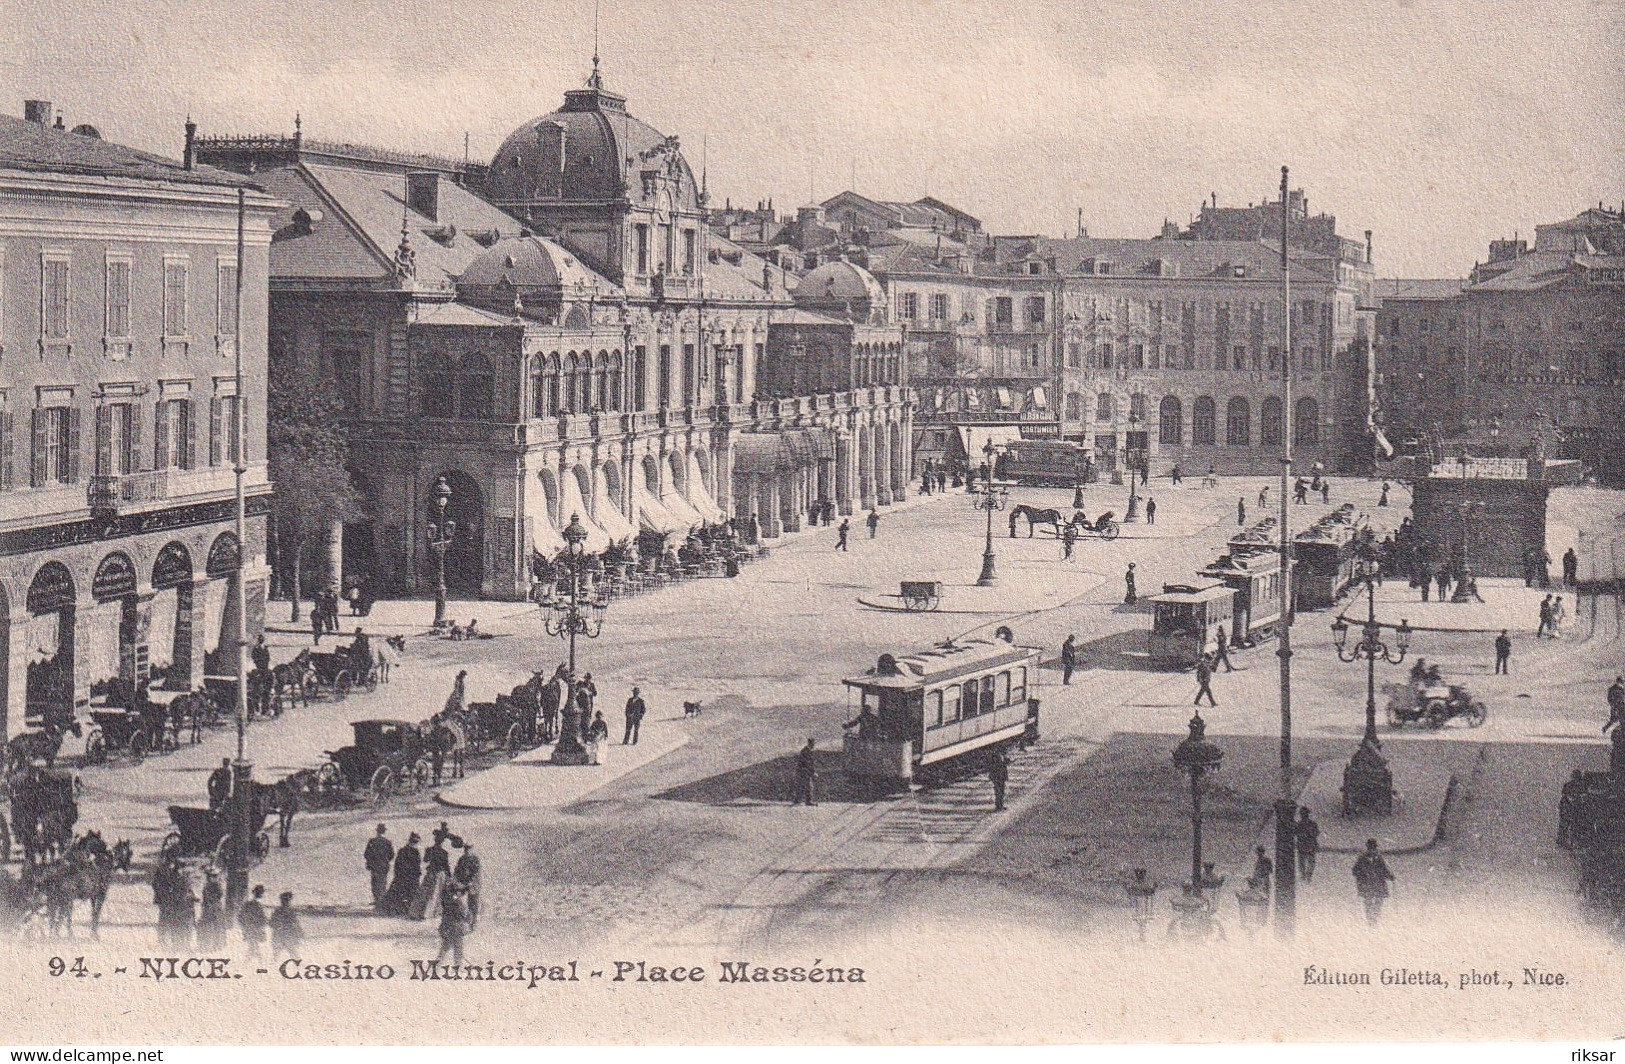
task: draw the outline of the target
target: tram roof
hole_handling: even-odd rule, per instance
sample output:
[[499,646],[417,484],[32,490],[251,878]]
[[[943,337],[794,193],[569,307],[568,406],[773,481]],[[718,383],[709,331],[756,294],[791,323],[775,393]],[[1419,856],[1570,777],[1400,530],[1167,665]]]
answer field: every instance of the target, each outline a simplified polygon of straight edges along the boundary
[[911,655],[895,658],[897,672],[881,674],[878,665],[861,675],[844,679],[843,683],[850,686],[872,688],[909,689],[1036,658],[1041,652],[1039,648],[1023,646],[994,639],[963,639],[947,641]]
[[1218,584],[1188,591],[1168,591],[1148,597],[1154,603],[1197,604],[1227,598],[1234,594],[1233,589],[1223,584]]

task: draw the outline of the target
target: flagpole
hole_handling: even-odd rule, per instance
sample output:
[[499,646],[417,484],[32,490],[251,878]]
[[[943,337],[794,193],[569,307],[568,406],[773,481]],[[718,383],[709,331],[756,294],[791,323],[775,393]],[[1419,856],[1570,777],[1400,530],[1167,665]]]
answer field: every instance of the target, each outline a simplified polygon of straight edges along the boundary
[[1276,833],[1275,882],[1275,926],[1279,936],[1290,937],[1295,929],[1296,842],[1295,827],[1296,806],[1292,784],[1291,690],[1292,558],[1293,545],[1289,525],[1289,492],[1291,485],[1293,457],[1292,352],[1290,263],[1288,251],[1289,215],[1288,167],[1281,167],[1281,213],[1280,258],[1282,285],[1281,435],[1282,449],[1279,489],[1279,530],[1280,578],[1278,582],[1278,637],[1280,736],[1279,798],[1275,804]]

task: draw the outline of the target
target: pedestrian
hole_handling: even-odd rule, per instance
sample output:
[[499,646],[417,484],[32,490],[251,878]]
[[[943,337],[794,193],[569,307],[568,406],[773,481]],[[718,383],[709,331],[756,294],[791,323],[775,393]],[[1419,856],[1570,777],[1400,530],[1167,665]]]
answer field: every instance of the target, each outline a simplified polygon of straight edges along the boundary
[[1570,588],[1577,588],[1577,578],[1578,560],[1577,555],[1573,547],[1569,547],[1562,557],[1563,579],[1564,585]]
[[449,954],[454,965],[461,966],[464,960],[464,940],[468,931],[468,918],[463,899],[463,890],[454,885],[447,891],[441,911],[439,925],[440,949],[434,963],[441,964]]
[[1308,487],[1306,481],[1299,476],[1294,483],[1294,504],[1300,505],[1306,504]]
[[1008,757],[1003,748],[993,751],[989,765],[988,774],[994,793],[994,811],[1003,811],[1005,807],[1005,797],[1009,774]]
[[796,768],[796,786],[792,805],[804,804],[812,806],[817,804],[815,790],[816,781],[815,742],[814,738],[809,738],[806,744],[797,755]]
[[1068,522],[1062,530],[1062,540],[1063,560],[1072,560],[1074,553],[1078,536],[1076,523]]
[[1294,836],[1299,874],[1304,883],[1311,883],[1318,855],[1320,827],[1313,819],[1307,805],[1299,809],[1299,818],[1294,827]]
[[227,927],[224,911],[224,891],[217,869],[207,868],[205,876],[205,882],[201,897],[197,935],[197,946],[200,951],[217,952],[223,948]]
[[424,874],[408,915],[415,920],[431,919],[438,913],[443,891],[450,879],[451,867],[447,845],[449,832],[436,830],[432,847],[425,851],[423,864]]
[[1378,503],[1379,507],[1387,507],[1389,504],[1390,484],[1385,480],[1381,485],[1379,501]]
[[1212,666],[1208,656],[1204,654],[1198,658],[1196,665],[1196,677],[1198,688],[1193,704],[1199,706],[1201,697],[1205,694],[1209,699],[1210,706],[1216,706],[1216,701],[1211,690]]
[[646,705],[640,694],[639,687],[634,687],[624,709],[625,721],[625,731],[623,737],[623,745],[636,745],[639,737],[640,724],[647,711]]
[[1553,638],[1560,638],[1562,630],[1562,626],[1566,619],[1567,612],[1562,596],[1556,596],[1552,603],[1550,631]]
[[453,871],[453,879],[462,890],[467,914],[467,930],[473,931],[478,921],[480,895],[482,888],[482,876],[480,858],[474,851],[470,842],[464,841],[463,851],[457,862]]
[[936,474],[938,493],[941,494],[946,492],[948,477],[946,470],[939,468]]
[[268,674],[271,669],[271,654],[263,633],[258,639],[251,651],[251,658],[254,667],[260,671]]
[[1182,471],[1180,466],[1176,464],[1170,469],[1171,484],[1176,487],[1181,483],[1182,477]]
[[1136,584],[1136,563],[1130,562],[1125,573],[1125,583],[1126,587],[1125,604],[1133,605],[1137,603]]
[[267,919],[262,900],[265,889],[262,885],[255,885],[252,889],[250,898],[243,903],[237,915],[237,922],[245,949],[250,959],[257,961],[260,957],[266,940],[267,928]]
[[319,606],[313,603],[310,613],[310,623],[313,639],[313,645],[319,646],[324,629],[323,621],[320,612]]
[[1237,506],[1237,526],[1244,526],[1246,522],[1246,511],[1244,498],[1238,497]]
[[1379,851],[1377,841],[1373,839],[1368,839],[1364,850],[1355,861],[1352,872],[1355,879],[1358,893],[1363,903],[1367,922],[1373,926],[1378,922],[1384,902],[1389,895],[1389,885],[1395,878]]
[[422,853],[419,847],[420,837],[417,833],[411,833],[406,844],[398,849],[394,857],[393,876],[390,885],[378,907],[380,912],[386,915],[401,916],[407,915],[418,892],[422,873]]
[[1563,786],[1560,794],[1557,843],[1560,848],[1569,849],[1575,844],[1574,822],[1580,803],[1588,789],[1582,771],[1576,768]]
[[1539,625],[1537,629],[1537,638],[1547,635],[1552,625],[1552,595],[1547,595],[1542,601],[1539,607]]
[[1144,464],[1139,467],[1138,473],[1141,487],[1147,486],[1148,482],[1148,468]]
[[1435,577],[1437,592],[1437,600],[1442,603],[1446,601],[1451,582],[1451,575],[1448,566],[1440,566]]
[[443,707],[443,713],[449,715],[460,715],[466,711],[466,684],[467,670],[460,670],[455,678],[453,687]]
[[1266,485],[1260,489],[1257,498],[1257,505],[1260,510],[1265,510],[1268,506],[1269,486]]
[[583,715],[584,722],[594,710],[597,691],[591,672],[586,672],[577,686],[577,703]]
[[871,539],[875,539],[880,519],[877,508],[872,507],[866,519],[869,535]]
[[1549,553],[1542,548],[1537,548],[1535,558],[1539,583],[1542,590],[1550,587],[1549,570],[1551,559]]
[[211,811],[219,810],[229,799],[232,788],[232,780],[231,759],[223,758],[220,766],[211,772],[206,783],[207,795]]
[[1614,682],[1607,690],[1607,699],[1610,711],[1610,715],[1602,730],[1605,735],[1615,724],[1625,726],[1625,678],[1617,676]]
[[1082,486],[1077,486],[1074,490],[1072,505],[1073,510],[1081,510],[1084,506]]
[[609,727],[603,717],[602,711],[597,711],[593,716],[587,728],[586,735],[587,742],[591,744],[592,758],[592,764],[598,765],[603,763],[604,752],[603,748],[609,738]]
[[329,588],[327,592],[326,607],[326,617],[329,633],[336,633],[340,630],[339,617],[339,595],[336,588]]
[[1215,659],[1215,665],[1222,664],[1227,672],[1235,671],[1228,656],[1228,646],[1229,642],[1224,624],[1220,623],[1216,628],[1215,639],[1217,648]]
[[296,957],[300,950],[303,934],[297,914],[292,906],[294,895],[292,891],[283,891],[280,896],[279,906],[270,915],[267,922],[270,930],[273,958],[284,955],[290,958]]
[[850,529],[850,521],[844,517],[837,529],[837,540],[835,546],[835,550],[845,551],[849,551],[848,540]]
[[1157,505],[1154,498],[1148,498],[1146,502],[1145,509],[1148,525],[1155,525]]
[[1258,883],[1262,891],[1267,895],[1273,882],[1274,864],[1263,845],[1257,845],[1255,849],[1255,863],[1251,877],[1254,882]]
[[1077,662],[1075,640],[1075,634],[1068,634],[1061,646],[1060,657],[1063,673],[1063,685],[1069,685]]
[[1330,498],[1330,487],[1329,480],[1323,480],[1320,488],[1323,504],[1329,504]]
[[1495,656],[1495,663],[1494,670],[1495,674],[1507,674],[1512,646],[1508,631],[1504,628],[1494,642]]
[[386,836],[387,829],[385,824],[379,823],[376,827],[375,835],[367,842],[363,853],[364,865],[369,874],[372,898],[375,908],[380,906],[387,891],[389,875],[395,854],[395,846]]

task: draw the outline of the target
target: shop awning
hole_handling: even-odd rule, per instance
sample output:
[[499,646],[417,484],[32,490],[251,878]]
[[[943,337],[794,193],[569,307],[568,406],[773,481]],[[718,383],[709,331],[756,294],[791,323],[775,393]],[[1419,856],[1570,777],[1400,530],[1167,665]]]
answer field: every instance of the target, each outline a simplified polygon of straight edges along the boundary
[[567,473],[561,480],[561,503],[559,512],[565,526],[576,516],[588,534],[584,544],[585,550],[590,553],[600,552],[609,545],[611,537],[589,516],[589,509],[582,495],[578,478],[572,473]]
[[605,530],[612,540],[620,541],[635,538],[636,530],[614,502],[609,497],[607,485],[600,477],[596,485],[593,509],[596,523]]
[[1047,397],[1043,386],[1032,388],[1031,395],[1032,406],[1036,409],[1041,410],[1047,409]]
[[645,530],[657,532],[672,532],[687,531],[687,527],[664,506],[650,494],[641,480],[636,480],[633,487],[633,497],[638,510],[640,527]]
[[959,432],[968,458],[973,462],[979,462],[985,459],[984,449],[990,441],[996,449],[1021,438],[1019,426],[959,426]]
[[687,483],[689,487],[688,496],[690,502],[707,523],[720,523],[726,517],[718,506],[699,475],[697,462],[690,459]]
[[566,545],[558,530],[550,520],[547,495],[538,476],[530,476],[526,488],[525,505],[531,539],[531,550],[551,558],[564,549]]
[[1013,404],[1010,389],[1003,387],[999,387],[994,390],[999,409],[1011,409]]
[[780,434],[748,432],[737,435],[733,444],[733,470],[735,474],[771,476],[794,467],[794,457]]

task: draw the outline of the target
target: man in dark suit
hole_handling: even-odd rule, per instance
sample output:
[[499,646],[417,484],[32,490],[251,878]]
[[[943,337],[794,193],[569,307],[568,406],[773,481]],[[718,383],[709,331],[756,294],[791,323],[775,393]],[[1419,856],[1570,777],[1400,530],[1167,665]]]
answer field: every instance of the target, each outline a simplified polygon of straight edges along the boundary
[[638,741],[641,722],[647,711],[646,705],[641,696],[639,688],[634,687],[630,696],[625,705],[625,731],[623,737],[623,745],[636,745]]
[[386,835],[386,825],[381,823],[376,826],[376,834],[368,842],[364,850],[364,864],[369,872],[373,902],[376,906],[383,897],[387,889],[389,875],[396,849]]
[[797,755],[796,772],[796,789],[792,804],[797,805],[805,803],[810,806],[816,805],[815,790],[816,771],[815,756],[815,739],[809,738],[806,744]]

